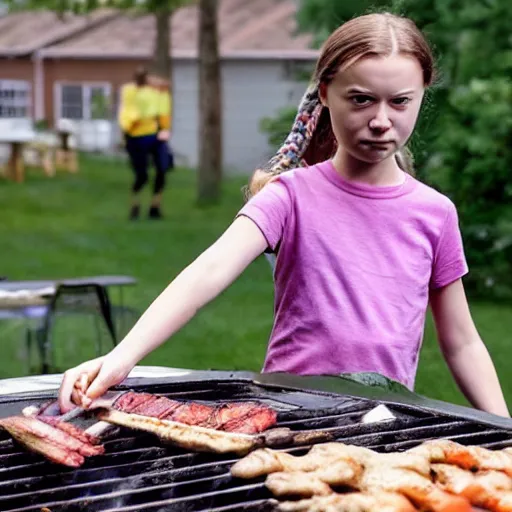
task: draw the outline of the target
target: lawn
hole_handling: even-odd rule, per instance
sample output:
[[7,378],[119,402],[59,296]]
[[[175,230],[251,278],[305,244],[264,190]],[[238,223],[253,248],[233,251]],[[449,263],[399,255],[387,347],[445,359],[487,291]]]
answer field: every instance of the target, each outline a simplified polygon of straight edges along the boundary
[[[195,174],[186,170],[178,170],[171,175],[164,203],[165,220],[153,221],[143,218],[136,222],[128,222],[128,192],[132,176],[123,161],[90,156],[82,159],[80,172],[75,175],[60,173],[52,180],[35,171],[29,172],[27,182],[21,185],[0,180],[0,201],[3,213],[0,235],[4,249],[0,252],[0,274],[12,279],[51,278],[105,274],[129,274],[138,278],[138,285],[125,290],[125,301],[142,312],[180,270],[203,251],[225,229],[242,203],[240,190],[245,178],[225,180],[222,205],[200,209],[195,207]],[[270,269],[262,257],[249,267],[239,280],[217,299],[202,310],[195,319],[166,344],[147,357],[142,364],[203,369],[245,369],[258,371],[261,367],[272,322],[273,294]],[[474,318],[495,362],[508,401],[512,404],[512,378],[508,372],[512,325],[512,307],[471,302]],[[464,399],[456,388],[437,347],[431,321],[428,320],[416,390],[433,398],[464,404]],[[60,368],[66,368],[94,355],[93,329],[90,320],[67,316],[57,322],[55,336],[57,362]],[[14,321],[1,321],[0,328],[3,356],[0,362],[0,378],[19,376],[27,371],[21,342],[22,326]]]

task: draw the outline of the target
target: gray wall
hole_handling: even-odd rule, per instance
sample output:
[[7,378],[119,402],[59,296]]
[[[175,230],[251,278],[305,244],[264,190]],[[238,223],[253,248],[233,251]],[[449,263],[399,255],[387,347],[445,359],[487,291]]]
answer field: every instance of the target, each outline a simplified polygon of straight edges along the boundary
[[[281,107],[298,105],[307,84],[296,81],[293,63],[279,60],[225,60],[222,65],[223,109],[223,134],[224,168],[227,172],[248,174],[268,159],[271,154],[266,135],[260,132],[259,124],[263,117],[275,115]],[[172,144],[179,160],[193,167],[197,165],[199,148],[198,137],[198,78],[197,63],[190,61],[176,61],[174,71],[174,114]]]

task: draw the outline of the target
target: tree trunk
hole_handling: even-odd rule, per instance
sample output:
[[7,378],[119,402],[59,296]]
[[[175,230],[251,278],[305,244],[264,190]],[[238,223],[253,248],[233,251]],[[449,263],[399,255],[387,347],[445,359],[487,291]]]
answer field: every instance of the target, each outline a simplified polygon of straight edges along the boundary
[[171,35],[170,37],[171,25],[170,20],[172,13],[171,9],[166,7],[162,7],[154,13],[155,19],[155,28],[156,28],[152,69],[154,73],[169,80],[170,84],[172,84],[172,71],[170,51],[170,45]]
[[222,149],[221,84],[220,67],[218,47],[217,12],[218,0],[200,0],[199,5],[200,10],[199,53],[199,106],[200,110],[199,137],[199,144],[200,148],[198,178],[198,202],[202,204],[216,202],[220,197],[222,174]]

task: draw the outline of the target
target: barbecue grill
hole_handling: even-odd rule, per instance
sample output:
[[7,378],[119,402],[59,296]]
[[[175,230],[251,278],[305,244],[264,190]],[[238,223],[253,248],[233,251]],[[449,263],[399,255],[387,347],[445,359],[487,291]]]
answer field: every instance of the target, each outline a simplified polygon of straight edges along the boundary
[[[106,455],[89,458],[81,468],[74,470],[49,463],[39,456],[22,450],[4,433],[0,433],[0,510],[4,512],[139,511],[272,511],[271,495],[264,485],[264,477],[253,481],[231,478],[230,468],[238,456],[190,452],[163,443],[155,436],[121,428],[105,441]],[[190,371],[174,377],[131,378],[118,388],[153,393],[177,399],[188,399],[209,404],[233,401],[257,401],[272,407],[278,411],[278,425],[295,430],[320,430],[329,432],[337,440],[374,449],[379,452],[398,451],[410,448],[428,439],[447,438],[462,443],[497,449],[512,446],[512,421],[470,409],[430,400],[408,393],[392,393],[335,377],[301,377],[284,374],[258,374],[243,372],[200,372]],[[0,397],[0,418],[19,413],[23,407],[43,402],[56,396],[56,389],[8,394]],[[362,417],[382,404],[393,414],[394,419],[369,423],[362,422]],[[306,453],[310,445],[278,448],[296,455]]]

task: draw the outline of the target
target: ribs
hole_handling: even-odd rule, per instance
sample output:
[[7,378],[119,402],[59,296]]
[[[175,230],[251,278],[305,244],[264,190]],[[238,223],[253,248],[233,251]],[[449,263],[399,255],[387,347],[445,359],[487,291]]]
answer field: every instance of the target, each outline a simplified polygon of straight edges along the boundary
[[0,427],[4,428],[18,443],[32,451],[39,453],[49,460],[54,462],[72,467],[79,467],[84,463],[85,457],[99,455],[104,453],[104,447],[100,445],[95,446],[87,435],[72,425],[57,421],[47,421],[47,418],[43,421],[35,417],[14,416],[0,420]]
[[61,421],[57,418],[45,416],[36,416],[37,419],[68,434],[74,438],[86,444],[94,445],[98,445],[100,441],[98,437],[94,436],[70,423],[65,422]]
[[[129,392],[115,394],[115,398],[100,398],[92,402],[86,409],[112,408],[121,412],[171,421],[228,432],[234,432],[244,434],[257,434],[263,432],[277,423],[277,413],[272,409],[255,402],[246,402],[230,403],[212,406],[194,402],[179,401],[148,393]],[[56,401],[43,405],[39,410],[39,415],[59,417],[60,410]]]
[[277,423],[277,414],[273,409],[254,402],[231,403],[213,406],[206,405],[195,402],[185,402],[173,400],[148,393],[141,393],[129,392],[124,394],[113,403],[113,408],[121,412],[139,415],[191,425],[229,432],[234,432],[244,434],[256,434],[262,432]]

